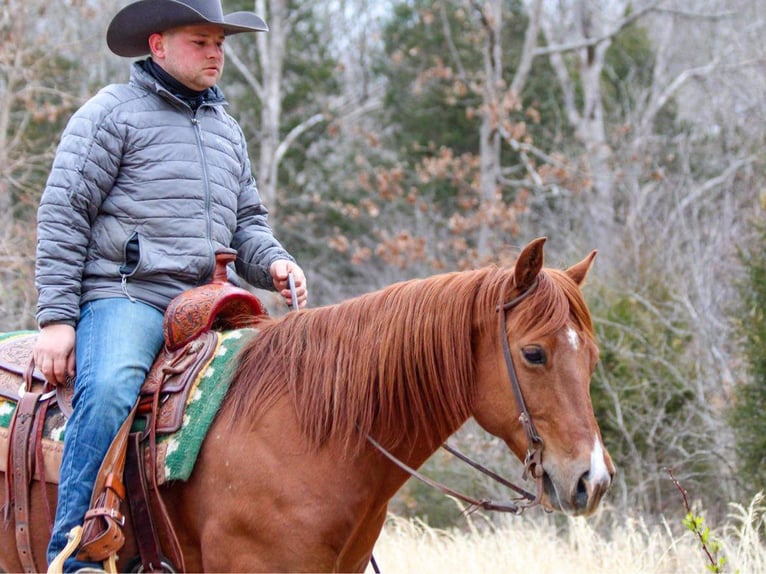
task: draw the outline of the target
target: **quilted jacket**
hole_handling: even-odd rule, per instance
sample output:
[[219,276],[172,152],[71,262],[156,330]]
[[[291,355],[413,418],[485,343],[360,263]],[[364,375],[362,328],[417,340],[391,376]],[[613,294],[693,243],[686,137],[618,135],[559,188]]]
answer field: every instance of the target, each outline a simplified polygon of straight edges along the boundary
[[130,83],[106,86],[75,113],[64,130],[38,211],[38,242],[36,260],[36,283],[39,293],[37,319],[40,326],[56,322],[76,324],[81,304],[94,299],[117,296],[130,297],[164,310],[172,298],[185,290],[208,281],[214,268],[214,252],[222,246],[237,249],[236,272],[258,288],[274,289],[268,270],[274,259],[292,259],[272,233],[251,172],[244,136],[235,120],[225,112],[223,95],[214,87],[214,96],[195,110],[163,88],[137,62],[132,67]]

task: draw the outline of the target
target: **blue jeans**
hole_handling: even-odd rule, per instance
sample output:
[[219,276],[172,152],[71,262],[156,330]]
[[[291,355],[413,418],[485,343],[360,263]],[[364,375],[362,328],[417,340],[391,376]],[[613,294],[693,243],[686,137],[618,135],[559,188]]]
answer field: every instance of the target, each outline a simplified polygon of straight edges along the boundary
[[[75,394],[73,400],[73,412],[66,426],[58,495],[58,502],[51,540],[48,547],[47,558],[50,563],[66,545],[66,535],[74,526],[82,525],[89,506],[93,488],[100,466],[112,441],[135,403],[142,383],[163,343],[163,314],[158,310],[145,304],[124,298],[109,298],[88,302],[82,306],[80,319],[76,328],[75,358],[76,362]],[[65,562],[65,572],[93,566],[76,560],[73,556]]]

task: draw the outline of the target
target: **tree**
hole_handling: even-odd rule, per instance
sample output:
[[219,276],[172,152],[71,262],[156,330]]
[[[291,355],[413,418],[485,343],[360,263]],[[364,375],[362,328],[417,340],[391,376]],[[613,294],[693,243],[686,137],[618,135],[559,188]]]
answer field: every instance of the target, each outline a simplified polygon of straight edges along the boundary
[[[358,196],[367,197],[374,207],[361,211],[375,214],[375,238],[352,241],[352,250],[362,258],[377,257],[405,268],[430,269],[463,268],[496,259],[499,249],[519,233],[518,215],[523,212],[530,187],[542,193],[556,185],[560,172],[535,163],[552,161],[533,145],[534,122],[540,117],[530,97],[526,108],[522,94],[529,75],[533,40],[537,34],[537,20],[527,18],[519,2],[471,2],[460,0],[437,2],[398,3],[384,31],[384,55],[377,68],[388,79],[384,105],[384,129],[378,138],[391,152],[377,166],[361,160],[368,175],[360,177]],[[504,24],[507,10],[513,15],[511,25]],[[514,54],[513,61],[505,61],[506,53]],[[509,262],[513,254],[506,251]]]
[[[265,204],[276,207],[278,198],[277,189],[284,186],[284,181],[280,181],[279,170],[283,169],[283,179],[291,171],[281,164],[299,138],[318,124],[329,121],[328,98],[338,88],[331,73],[336,64],[329,54],[319,32],[321,24],[313,13],[318,2],[294,2],[287,0],[256,0],[254,7],[252,2],[243,2],[244,8],[253,9],[265,18],[269,26],[269,32],[241,38],[227,44],[227,53],[247,91],[240,95],[236,89],[232,91],[238,106],[243,108],[240,121],[254,148],[258,149],[259,159],[254,169],[258,176],[259,191]],[[252,116],[252,111],[260,111],[258,119]]]

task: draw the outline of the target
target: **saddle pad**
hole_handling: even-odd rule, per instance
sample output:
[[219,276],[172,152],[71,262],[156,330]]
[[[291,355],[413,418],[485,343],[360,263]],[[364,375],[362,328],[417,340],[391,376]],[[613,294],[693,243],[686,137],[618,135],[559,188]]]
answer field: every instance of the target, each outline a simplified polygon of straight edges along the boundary
[[241,348],[257,334],[257,329],[247,328],[220,333],[219,346],[216,355],[206,369],[201,372],[190,391],[181,428],[174,433],[158,437],[156,471],[158,484],[173,480],[187,480],[191,474],[202,443],[227,392],[236,363],[235,359]]

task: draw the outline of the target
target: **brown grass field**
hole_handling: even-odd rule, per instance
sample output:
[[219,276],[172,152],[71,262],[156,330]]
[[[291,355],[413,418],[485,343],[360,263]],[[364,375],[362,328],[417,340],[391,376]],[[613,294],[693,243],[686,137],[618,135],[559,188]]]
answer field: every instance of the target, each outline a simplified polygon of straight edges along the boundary
[[[418,521],[390,516],[375,549],[375,558],[383,573],[443,573],[596,574],[677,574],[710,572],[707,559],[698,539],[681,525],[683,517],[650,525],[641,518],[620,516],[608,507],[589,519],[555,517],[533,512],[521,517],[504,517],[492,526],[483,516],[476,514],[466,517],[463,528],[448,530],[433,529]],[[758,495],[748,505],[732,504],[725,524],[710,525],[710,537],[723,543],[721,553],[727,559],[722,572],[745,574],[766,573],[766,497]],[[704,510],[694,512],[704,516]]]

